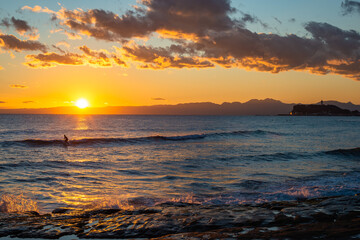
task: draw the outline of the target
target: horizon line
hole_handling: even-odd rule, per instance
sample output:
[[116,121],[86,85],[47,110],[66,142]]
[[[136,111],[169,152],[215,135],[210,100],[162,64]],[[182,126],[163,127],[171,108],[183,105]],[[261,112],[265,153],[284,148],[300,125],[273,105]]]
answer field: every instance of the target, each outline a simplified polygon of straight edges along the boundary
[[238,101],[234,101],[230,102],[226,101],[221,103],[217,103],[209,101],[186,102],[183,102],[171,104],[164,104],[142,105],[118,105],[96,106],[93,107],[91,106],[83,109],[79,109],[76,105],[68,106],[64,105],[49,107],[33,107],[28,108],[24,107],[16,108],[8,107],[10,108],[2,108],[0,105],[0,110],[42,110],[60,108],[72,108],[80,110],[86,111],[86,109],[100,109],[112,107],[144,107],[165,106],[173,106],[189,104],[211,104],[220,106],[224,104],[232,104],[237,103],[244,104],[248,103],[252,101],[263,101],[263,102],[267,100],[289,105],[303,104],[307,105],[316,104],[320,103],[321,101],[326,102],[336,102],[344,104],[347,104],[360,105],[360,104],[354,103],[350,101],[344,102],[337,100],[319,100],[318,102],[306,104],[304,103],[296,103],[292,102],[292,103],[283,102],[280,100],[275,99],[271,98],[265,98],[263,99],[252,99],[242,102]]

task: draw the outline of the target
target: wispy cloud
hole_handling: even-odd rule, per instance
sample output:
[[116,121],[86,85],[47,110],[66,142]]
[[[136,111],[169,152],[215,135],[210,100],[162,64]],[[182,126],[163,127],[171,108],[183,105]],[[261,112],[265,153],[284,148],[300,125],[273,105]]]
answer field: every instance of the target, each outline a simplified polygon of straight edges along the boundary
[[163,101],[166,100],[166,99],[158,97],[156,98],[152,98],[151,100],[159,101]]
[[68,48],[70,47],[70,44],[68,42],[64,41],[59,41],[61,42],[56,43],[56,46],[64,46]]
[[346,1],[342,2],[341,6],[343,10],[343,13],[344,15],[349,14],[355,12],[360,13],[360,2],[348,0],[344,0]]
[[22,88],[26,88],[28,87],[23,85],[17,84],[13,84],[9,86],[12,88],[19,88],[24,89]]
[[7,103],[4,101],[0,101],[0,104]]
[[25,10],[29,10],[35,12],[41,12],[55,14],[55,12],[51,10],[46,7],[43,8],[43,7],[37,5],[33,7],[25,6],[20,9]]
[[24,101],[21,103],[27,104],[31,103],[35,103],[35,101]]

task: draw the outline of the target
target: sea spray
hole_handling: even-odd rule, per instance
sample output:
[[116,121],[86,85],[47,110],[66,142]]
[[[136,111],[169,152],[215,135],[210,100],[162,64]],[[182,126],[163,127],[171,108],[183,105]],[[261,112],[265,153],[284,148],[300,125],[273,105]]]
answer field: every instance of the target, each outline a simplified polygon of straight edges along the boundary
[[34,211],[38,212],[39,211],[37,203],[33,200],[27,197],[22,194],[17,195],[4,193],[6,194],[1,194],[0,201],[0,212],[7,213],[13,213],[13,212],[17,213],[21,213],[30,211]]

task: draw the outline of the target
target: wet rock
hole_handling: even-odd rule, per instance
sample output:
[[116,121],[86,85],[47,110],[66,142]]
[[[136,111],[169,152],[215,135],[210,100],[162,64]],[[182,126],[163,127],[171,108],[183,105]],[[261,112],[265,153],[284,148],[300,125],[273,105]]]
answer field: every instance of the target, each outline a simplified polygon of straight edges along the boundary
[[89,212],[90,215],[103,214],[107,215],[117,213],[123,210],[119,209],[98,209],[100,210],[96,210]]
[[300,215],[296,215],[294,219],[294,223],[298,224],[303,223],[311,222],[312,218],[310,217],[305,217]]
[[61,214],[68,213],[74,210],[75,209],[69,208],[57,208],[53,210],[52,213],[55,214]]
[[31,216],[40,216],[40,214],[38,212],[34,211],[28,211],[24,213],[27,214]]
[[280,226],[290,224],[294,222],[294,218],[287,216],[284,214],[282,213],[278,213],[280,214],[276,215],[274,220],[273,225]]
[[75,236],[79,238],[108,238],[127,239],[131,238],[186,239],[303,239],[351,239],[351,237],[359,235],[360,223],[360,198],[356,196],[310,199],[298,202],[277,202],[255,205],[202,205],[182,203],[169,203],[161,204],[151,208],[140,208],[132,211],[116,209],[106,209],[82,211],[66,208],[54,209],[53,214],[41,215],[34,212],[29,212],[22,214],[6,214],[0,213],[0,237],[37,238],[59,238],[63,236]]
[[335,218],[336,220],[336,215],[329,215],[322,212],[318,212],[312,215],[312,216],[316,221],[321,222],[333,222]]

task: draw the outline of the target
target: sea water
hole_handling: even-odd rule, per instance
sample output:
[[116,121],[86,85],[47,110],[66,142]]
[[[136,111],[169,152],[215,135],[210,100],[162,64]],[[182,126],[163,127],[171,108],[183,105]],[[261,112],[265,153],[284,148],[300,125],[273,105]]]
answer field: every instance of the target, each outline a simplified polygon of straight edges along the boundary
[[[360,117],[302,117],[280,116],[134,116],[112,115],[0,115],[0,211],[6,212],[35,210],[41,212],[49,212],[58,207],[89,208],[116,208],[131,209],[144,206],[151,206],[165,202],[185,202],[203,204],[248,204],[280,200],[284,201],[316,197],[344,195],[353,195],[360,192]],[[69,139],[69,145],[64,144],[63,137],[64,133]]]

